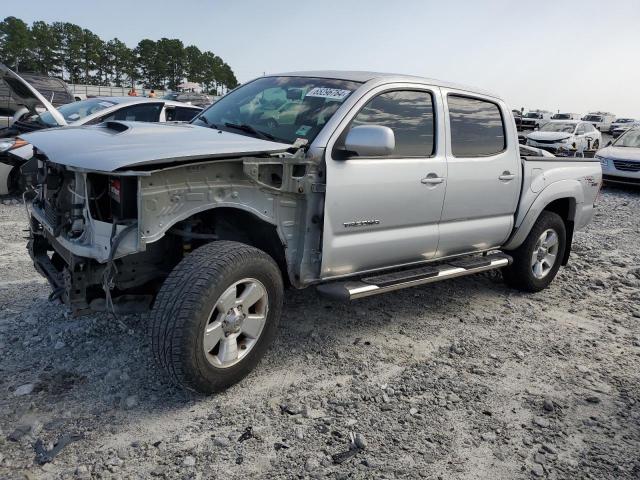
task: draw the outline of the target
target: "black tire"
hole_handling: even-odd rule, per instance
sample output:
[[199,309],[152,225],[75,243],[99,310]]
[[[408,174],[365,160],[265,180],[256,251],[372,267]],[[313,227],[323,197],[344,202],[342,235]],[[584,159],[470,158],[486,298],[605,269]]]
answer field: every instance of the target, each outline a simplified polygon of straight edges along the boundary
[[[515,250],[507,252],[513,257],[513,264],[502,270],[504,280],[511,287],[528,292],[537,292],[546,288],[554,279],[562,262],[566,246],[566,229],[564,221],[558,214],[548,211],[542,211],[523,244]],[[534,274],[532,268],[532,260],[537,243],[543,233],[548,230],[554,230],[558,237],[558,247],[555,262],[544,278],[537,278]]]
[[[223,390],[241,380],[257,365],[275,336],[281,313],[283,297],[283,282],[281,273],[275,261],[263,251],[241,243],[228,241],[216,241],[198,248],[182,260],[168,276],[158,294],[151,314],[150,325],[153,352],[157,364],[167,372],[174,383],[189,390],[207,394]],[[220,296],[234,283],[246,277],[259,280],[265,288],[268,295],[268,309],[264,326],[254,345],[238,363],[224,368],[217,368],[208,361],[203,345],[204,332],[209,320],[209,316]]]

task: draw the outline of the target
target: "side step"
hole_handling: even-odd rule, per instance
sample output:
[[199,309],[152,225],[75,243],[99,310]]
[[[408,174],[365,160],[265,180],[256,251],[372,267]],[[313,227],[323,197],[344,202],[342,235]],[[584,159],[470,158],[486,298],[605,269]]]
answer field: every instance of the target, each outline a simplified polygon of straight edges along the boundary
[[452,260],[448,263],[432,266],[428,266],[362,278],[361,280],[354,280],[318,285],[317,290],[323,296],[337,300],[350,300],[357,299],[401,289],[473,274],[504,267],[512,264],[512,258],[508,255],[501,252],[489,255],[468,257]]

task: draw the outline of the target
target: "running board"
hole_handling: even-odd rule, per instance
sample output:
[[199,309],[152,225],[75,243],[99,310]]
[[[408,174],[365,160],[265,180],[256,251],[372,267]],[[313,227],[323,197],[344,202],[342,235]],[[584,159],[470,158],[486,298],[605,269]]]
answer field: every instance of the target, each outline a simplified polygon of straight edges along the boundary
[[447,263],[434,266],[428,266],[362,278],[361,280],[355,280],[322,284],[317,287],[318,292],[323,296],[336,300],[352,300],[410,287],[432,283],[448,279],[474,274],[507,266],[512,263],[512,258],[508,255],[501,252],[489,255],[468,257],[452,260]]

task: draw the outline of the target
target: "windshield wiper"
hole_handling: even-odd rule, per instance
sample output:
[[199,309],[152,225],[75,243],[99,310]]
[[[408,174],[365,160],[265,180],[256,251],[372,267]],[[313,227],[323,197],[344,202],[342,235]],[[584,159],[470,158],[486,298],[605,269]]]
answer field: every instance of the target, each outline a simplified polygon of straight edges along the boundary
[[215,129],[219,128],[214,124],[211,124],[205,116],[200,116],[196,118],[192,121],[201,121],[206,124],[209,128],[213,128]]
[[228,122],[225,122],[225,126],[229,128],[237,129],[257,136],[262,139],[276,141],[276,139],[273,135],[257,130],[249,124],[236,124]]

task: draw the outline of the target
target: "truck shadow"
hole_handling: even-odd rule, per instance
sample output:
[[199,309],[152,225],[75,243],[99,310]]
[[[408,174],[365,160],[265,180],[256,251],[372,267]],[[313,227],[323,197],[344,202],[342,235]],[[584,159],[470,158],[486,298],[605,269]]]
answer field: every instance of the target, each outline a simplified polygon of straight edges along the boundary
[[[265,371],[274,373],[291,370],[300,364],[300,358],[322,356],[365,338],[382,335],[390,325],[402,326],[411,335],[420,335],[429,319],[451,316],[453,311],[464,305],[472,305],[478,294],[500,297],[511,293],[506,287],[484,274],[474,278],[454,279],[442,285],[433,284],[348,303],[337,303],[319,297],[313,288],[302,291],[291,290],[286,293],[284,313],[279,326],[279,335],[263,361],[241,384],[213,397],[207,397],[184,391],[170,384],[154,364],[147,334],[147,321],[144,315],[121,317],[118,321],[108,314],[98,314],[76,318],[67,317],[62,306],[49,303],[42,297],[25,307],[24,302],[8,303],[8,311],[18,311],[13,315],[0,315],[0,324],[7,333],[8,343],[22,348],[12,348],[12,354],[5,357],[4,371],[13,373],[4,380],[7,403],[15,405],[14,413],[19,416],[21,398],[11,394],[13,390],[22,384],[34,384],[30,400],[42,407],[69,402],[76,404],[80,411],[107,414],[129,417],[133,414],[147,414],[178,409],[217,397],[232,398],[243,393],[247,385],[259,387]],[[39,288],[45,293],[46,286],[40,284]],[[34,347],[39,353],[34,357]]]

